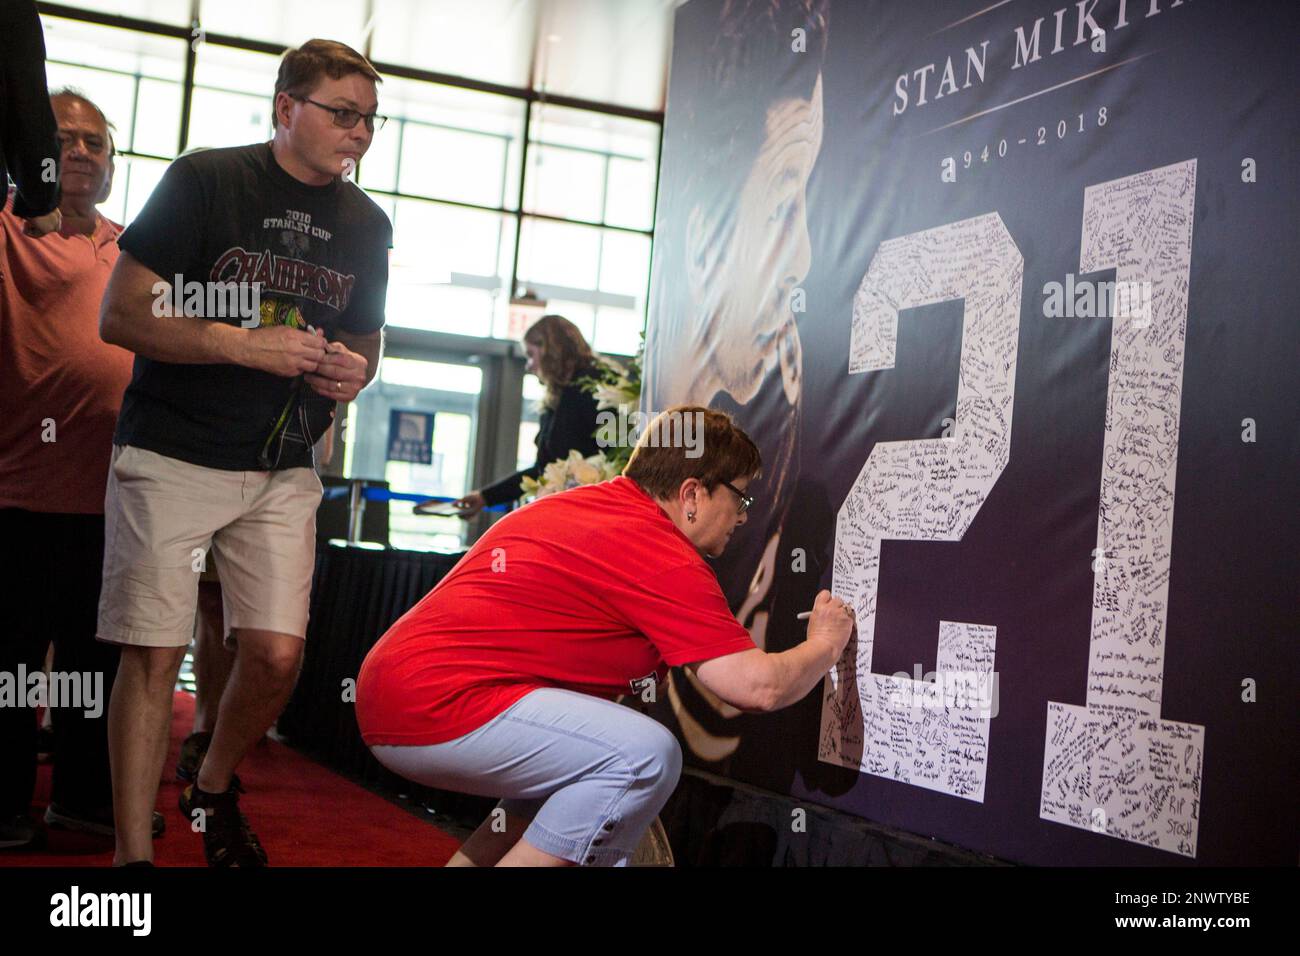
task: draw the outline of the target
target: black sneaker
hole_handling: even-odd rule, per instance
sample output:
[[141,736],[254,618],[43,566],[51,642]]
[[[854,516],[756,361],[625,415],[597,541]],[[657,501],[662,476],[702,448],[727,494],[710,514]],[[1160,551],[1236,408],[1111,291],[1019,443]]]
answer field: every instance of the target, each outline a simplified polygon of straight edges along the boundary
[[0,820],[0,849],[38,849],[45,844],[45,832],[25,814],[22,814]]
[[[44,819],[51,828],[84,832],[109,837],[115,837],[115,827],[112,806],[102,807],[95,810],[85,811],[52,803],[46,807]],[[160,812],[154,811],[152,815],[152,836],[156,838],[162,835],[165,830],[165,818]]]
[[267,855],[238,806],[238,793],[233,786],[224,793],[211,794],[199,789],[196,783],[184,789],[179,800],[180,809],[190,821],[201,820],[205,856],[210,867],[259,867],[267,865]]

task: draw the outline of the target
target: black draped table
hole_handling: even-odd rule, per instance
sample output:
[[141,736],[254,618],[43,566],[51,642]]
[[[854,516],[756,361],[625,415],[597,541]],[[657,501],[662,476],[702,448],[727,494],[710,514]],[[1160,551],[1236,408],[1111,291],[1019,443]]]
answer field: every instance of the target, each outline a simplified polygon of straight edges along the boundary
[[355,681],[364,657],[390,626],[443,578],[463,555],[459,554],[368,549],[323,543],[318,544],[310,604],[310,616],[302,669],[294,693],[278,721],[277,730],[288,743],[348,776],[404,793],[434,809],[450,812],[477,811],[480,799],[440,793],[405,783],[378,764],[361,740],[354,713]]

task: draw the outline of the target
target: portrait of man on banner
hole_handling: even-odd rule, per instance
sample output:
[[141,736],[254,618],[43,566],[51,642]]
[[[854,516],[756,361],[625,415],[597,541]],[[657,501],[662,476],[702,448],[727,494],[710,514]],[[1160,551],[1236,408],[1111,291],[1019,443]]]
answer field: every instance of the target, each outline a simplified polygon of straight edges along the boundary
[[[829,3],[823,0],[730,0],[679,10],[675,43],[708,48],[674,60],[683,67],[673,76],[665,132],[663,190],[660,194],[647,335],[643,404],[652,410],[683,402],[705,404],[731,412],[761,447],[765,466],[752,519],[738,535],[740,546],[718,563],[718,574],[738,616],[759,647],[765,647],[782,533],[796,481],[803,370],[798,321],[808,306],[802,283],[812,263],[806,194],[823,138],[822,63],[828,41]],[[731,757],[739,743],[735,712],[683,672],[671,674],[668,697],[684,738],[696,758],[714,763]]]

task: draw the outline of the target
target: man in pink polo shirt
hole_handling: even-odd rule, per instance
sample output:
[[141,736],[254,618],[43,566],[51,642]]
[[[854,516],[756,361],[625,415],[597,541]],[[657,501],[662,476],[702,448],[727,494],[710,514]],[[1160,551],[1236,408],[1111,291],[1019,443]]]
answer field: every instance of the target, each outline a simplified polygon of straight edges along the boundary
[[[45,699],[51,705],[55,738],[53,790],[46,823],[109,835],[113,834],[112,795],[107,743],[108,698],[117,668],[118,648],[95,640],[104,540],[104,498],[115,421],[132,369],[132,354],[99,339],[98,316],[104,289],[117,258],[120,227],[101,216],[95,207],[109,195],[113,174],[113,148],[109,124],[100,109],[82,95],[62,90],[51,98],[61,150],[61,230],[36,238],[13,211],[15,194],[10,190],[0,213],[0,478],[0,574],[13,601],[5,610],[9,625],[0,636],[0,681],[8,682],[12,706],[0,706],[0,848],[37,845],[44,834],[28,815],[35,781],[37,714],[31,705]],[[49,682],[47,695],[32,692],[51,640],[55,649],[53,672],[61,680]]]

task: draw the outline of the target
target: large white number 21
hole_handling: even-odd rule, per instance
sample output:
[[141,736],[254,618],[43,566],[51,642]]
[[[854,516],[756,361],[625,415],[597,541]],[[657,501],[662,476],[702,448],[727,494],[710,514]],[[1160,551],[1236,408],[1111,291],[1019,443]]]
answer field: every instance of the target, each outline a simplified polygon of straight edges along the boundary
[[[1115,268],[1117,289],[1139,291],[1140,309],[1127,308],[1113,319],[1097,544],[1089,671],[1084,706],[1048,701],[1040,817],[1195,857],[1204,727],[1160,719],[1175,478],[1197,163],[1191,160],[1087,188],[1085,192],[1080,264],[1083,273]],[[838,513],[832,590],[855,604],[859,635],[825,683],[819,759],[980,802],[984,799],[990,717],[974,708],[897,707],[897,700],[933,699],[934,687],[870,671],[882,539],[960,541],[1009,460],[1023,259],[996,212],[881,243],[854,300],[849,373],[893,368],[899,310],[958,299],[965,303],[955,427],[950,438],[877,443]],[[950,688],[985,678],[994,670],[995,625],[940,621],[937,672]]]

